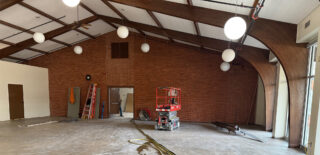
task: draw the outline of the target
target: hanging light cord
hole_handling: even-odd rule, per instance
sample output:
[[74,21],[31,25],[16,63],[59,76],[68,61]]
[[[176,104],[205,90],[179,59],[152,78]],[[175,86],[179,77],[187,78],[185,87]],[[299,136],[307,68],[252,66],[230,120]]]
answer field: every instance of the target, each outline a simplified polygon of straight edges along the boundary
[[51,22],[59,20],[67,16],[62,16],[62,17],[49,21],[39,25],[33,27],[25,30],[23,31],[21,31],[12,35],[9,36],[2,39],[0,40],[2,41],[6,39],[10,38],[22,33],[27,32],[38,27],[51,23]]
[[245,5],[241,4],[241,5],[230,3],[218,1],[212,0],[202,0],[204,1],[216,3],[221,4],[234,6],[250,9],[254,9],[255,7]]

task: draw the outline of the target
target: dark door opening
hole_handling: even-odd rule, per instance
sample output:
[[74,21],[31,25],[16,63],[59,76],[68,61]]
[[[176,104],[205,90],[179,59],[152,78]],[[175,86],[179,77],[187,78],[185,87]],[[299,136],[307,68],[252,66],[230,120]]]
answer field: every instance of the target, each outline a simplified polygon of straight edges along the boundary
[[109,117],[118,117],[133,118],[134,108],[133,98],[134,88],[132,87],[109,87],[108,91],[109,93]]
[[24,108],[23,91],[23,86],[21,85],[12,84],[8,84],[9,100],[9,104],[10,118],[11,120],[15,119],[24,118]]

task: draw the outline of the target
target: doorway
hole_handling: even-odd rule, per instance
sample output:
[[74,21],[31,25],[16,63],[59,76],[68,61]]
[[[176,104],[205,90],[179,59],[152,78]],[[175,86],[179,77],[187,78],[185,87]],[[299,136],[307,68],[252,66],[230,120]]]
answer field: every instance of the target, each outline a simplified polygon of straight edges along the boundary
[[110,87],[108,88],[109,96],[109,117],[116,117],[133,118],[134,114],[134,88],[132,87]]
[[24,118],[24,108],[23,91],[23,87],[22,85],[12,84],[8,84],[9,103],[9,107],[10,117],[11,120],[15,119]]

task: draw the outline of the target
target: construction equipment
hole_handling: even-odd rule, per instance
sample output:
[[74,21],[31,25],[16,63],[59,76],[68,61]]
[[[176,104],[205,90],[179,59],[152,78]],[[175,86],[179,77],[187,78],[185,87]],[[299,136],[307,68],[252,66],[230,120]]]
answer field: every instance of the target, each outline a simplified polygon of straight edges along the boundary
[[177,111],[181,110],[181,90],[180,88],[168,87],[158,87],[156,90],[156,110],[158,113],[158,117],[156,121],[155,129],[160,129],[172,131],[180,126],[179,117],[177,117]]
[[96,83],[94,84],[90,84],[88,91],[86,102],[85,102],[81,118],[84,119],[93,119],[95,116],[95,109],[96,97],[97,89],[97,85]]
[[243,136],[247,136],[251,139],[256,141],[264,143],[264,141],[256,136],[245,131],[241,129],[240,128],[238,125],[231,124],[227,123],[219,122],[214,122],[212,123],[218,127],[223,128],[224,128],[228,130],[229,134],[232,132],[236,135],[239,134]]

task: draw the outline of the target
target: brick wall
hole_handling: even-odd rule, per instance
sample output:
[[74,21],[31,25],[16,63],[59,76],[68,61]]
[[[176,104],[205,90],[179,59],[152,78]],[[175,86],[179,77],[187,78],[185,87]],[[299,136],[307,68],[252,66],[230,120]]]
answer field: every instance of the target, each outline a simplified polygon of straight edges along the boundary
[[[45,56],[31,60],[28,64],[49,68],[51,116],[66,116],[67,110],[67,87],[81,86],[81,100],[84,102],[86,95],[87,88],[89,84],[83,77],[87,74],[92,74],[92,82],[98,82],[101,88],[102,97],[101,101],[107,101],[107,90],[108,86],[134,86],[134,99],[135,117],[137,118],[139,109],[146,108],[154,111],[155,103],[155,88],[161,86],[170,86],[182,88],[182,109],[179,113],[179,117],[184,121],[204,122],[219,121],[232,122],[236,121],[242,123],[247,122],[249,118],[250,107],[254,107],[257,82],[257,73],[252,66],[239,58],[240,65],[234,65],[229,72],[224,72],[220,71],[219,66],[222,61],[220,55],[209,54],[182,47],[171,45],[167,43],[153,40],[147,40],[151,48],[150,53],[141,53],[140,46],[144,39],[137,34],[130,33],[130,37],[124,40],[117,37],[115,31],[94,39],[80,43],[84,51],[82,55],[75,55],[72,48],[66,48]],[[110,42],[129,41],[129,59],[111,59]],[[108,106],[105,106],[105,111],[108,111]],[[156,114],[153,111],[152,116],[154,118]]]

